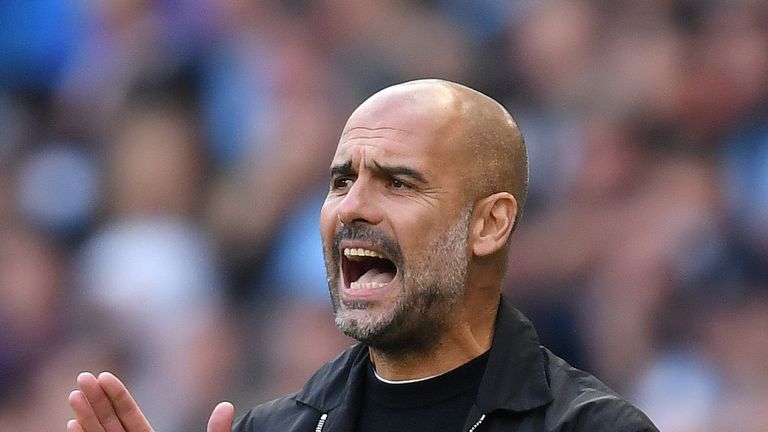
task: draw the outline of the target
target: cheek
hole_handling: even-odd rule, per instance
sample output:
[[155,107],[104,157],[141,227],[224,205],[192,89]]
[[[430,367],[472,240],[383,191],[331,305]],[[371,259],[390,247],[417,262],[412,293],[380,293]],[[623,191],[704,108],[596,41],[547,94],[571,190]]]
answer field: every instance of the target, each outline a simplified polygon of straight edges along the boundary
[[437,221],[419,217],[408,218],[402,217],[402,212],[400,216],[397,220],[392,220],[392,227],[396,241],[407,259],[420,259],[431,252],[429,249],[440,229],[437,225]]
[[320,213],[320,233],[324,244],[326,244],[333,241],[334,234],[336,230],[336,226],[338,219],[336,207],[332,202],[326,201],[322,207]]
[[434,253],[434,245],[459,223],[460,215],[438,211],[434,209],[429,209],[418,212],[414,211],[408,212],[404,211],[397,213],[398,219],[393,225],[398,242],[404,254],[407,258],[419,260],[426,259]]

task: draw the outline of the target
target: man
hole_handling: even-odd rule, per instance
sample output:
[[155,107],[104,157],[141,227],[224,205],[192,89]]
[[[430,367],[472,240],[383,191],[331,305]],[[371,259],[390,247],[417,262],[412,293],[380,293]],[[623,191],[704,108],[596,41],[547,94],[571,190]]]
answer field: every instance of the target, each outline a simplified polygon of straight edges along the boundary
[[[361,342],[321,368],[298,393],[256,407],[233,424],[234,408],[226,402],[216,407],[209,422],[208,432],[241,431],[399,431],[422,430],[479,431],[656,431],[649,419],[589,374],[576,370],[541,346],[531,323],[500,296],[510,236],[522,212],[527,186],[527,155],[521,134],[508,112],[494,100],[465,86],[438,80],[420,80],[393,86],[375,94],[354,111],[343,130],[331,167],[329,192],[320,216],[328,281],[337,325],[343,332]],[[150,426],[123,385],[110,373],[94,376],[85,372],[78,377],[79,388],[69,398],[77,419],[69,422],[68,432],[117,431],[150,431]]]

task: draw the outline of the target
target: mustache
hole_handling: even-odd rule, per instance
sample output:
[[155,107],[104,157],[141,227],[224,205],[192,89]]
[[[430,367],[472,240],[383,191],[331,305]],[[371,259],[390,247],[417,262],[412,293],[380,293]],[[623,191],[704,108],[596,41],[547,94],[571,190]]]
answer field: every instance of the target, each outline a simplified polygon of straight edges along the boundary
[[349,224],[344,224],[336,233],[334,237],[334,254],[338,257],[341,246],[340,243],[345,240],[358,241],[363,241],[370,244],[378,250],[384,253],[397,267],[401,267],[403,260],[402,251],[397,242],[392,239],[370,225],[357,222]]

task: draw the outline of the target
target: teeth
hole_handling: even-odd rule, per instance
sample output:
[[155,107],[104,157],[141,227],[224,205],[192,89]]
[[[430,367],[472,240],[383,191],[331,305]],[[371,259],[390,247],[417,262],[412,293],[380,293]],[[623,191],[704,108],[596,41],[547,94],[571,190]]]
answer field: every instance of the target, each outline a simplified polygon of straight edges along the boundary
[[385,285],[384,283],[376,282],[363,283],[357,282],[351,282],[350,285],[350,289],[354,290],[361,289],[374,289],[379,288]]
[[351,256],[364,256],[378,258],[384,258],[382,255],[375,251],[361,248],[344,248],[344,255],[348,257]]

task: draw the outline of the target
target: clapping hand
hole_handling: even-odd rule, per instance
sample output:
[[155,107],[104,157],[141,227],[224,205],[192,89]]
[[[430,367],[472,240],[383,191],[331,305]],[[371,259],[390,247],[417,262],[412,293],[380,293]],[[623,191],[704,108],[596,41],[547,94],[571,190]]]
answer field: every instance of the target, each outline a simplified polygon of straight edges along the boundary
[[[69,403],[75,415],[75,419],[70,420],[67,425],[67,432],[155,432],[123,383],[116,377],[110,373],[104,372],[96,376],[88,372],[83,372],[77,377],[78,389],[71,392],[69,398]],[[215,407],[208,422],[207,432],[230,432],[234,418],[234,406],[228,402],[222,402]]]

